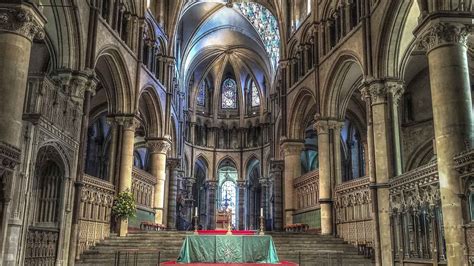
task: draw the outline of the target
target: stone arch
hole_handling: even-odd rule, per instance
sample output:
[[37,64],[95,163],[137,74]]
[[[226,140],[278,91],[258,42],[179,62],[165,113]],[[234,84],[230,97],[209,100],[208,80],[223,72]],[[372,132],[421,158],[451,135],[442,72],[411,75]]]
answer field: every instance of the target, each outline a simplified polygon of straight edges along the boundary
[[304,139],[304,130],[306,126],[304,123],[309,119],[313,119],[316,112],[316,101],[313,93],[308,88],[302,88],[296,96],[291,105],[294,109],[290,110],[290,119],[288,127],[288,137],[291,139]]
[[105,87],[109,104],[109,113],[123,113],[130,114],[134,112],[134,107],[135,99],[131,83],[131,79],[126,66],[125,60],[117,48],[111,47],[106,47],[101,51],[99,52],[96,58],[95,67],[97,73],[102,82],[106,83],[104,87]]
[[151,87],[147,87],[140,92],[138,103],[138,113],[140,118],[143,119],[142,123],[145,128],[146,132],[146,136],[154,138],[160,137],[164,136],[163,127],[164,129],[162,116],[163,112],[160,100],[157,94],[155,89]]
[[[247,180],[251,170],[259,164],[260,164],[261,166],[262,162],[258,157],[256,154],[251,154],[247,159],[244,165],[245,166],[244,171],[245,169],[244,177],[243,175],[242,180]],[[258,170],[261,176],[264,173],[261,173],[261,169],[258,169]],[[261,168],[261,167],[262,166],[258,167]]]
[[361,82],[364,75],[361,62],[356,55],[350,52],[343,52],[338,58],[333,65],[324,86],[323,85],[324,91],[321,98],[321,117],[332,117],[340,119],[342,120],[349,101],[353,94],[359,87],[357,83]]
[[382,35],[377,48],[376,47],[378,56],[374,57],[375,65],[380,67],[376,71],[377,75],[381,77],[401,77],[400,67],[401,61],[408,48],[414,40],[412,33],[418,24],[418,17],[420,13],[417,2],[412,0],[408,0],[406,1],[390,1],[386,7],[385,16],[382,20],[387,23],[380,23],[384,26],[381,31]]
[[433,140],[434,139],[429,139],[424,142],[425,143],[420,144],[410,156],[407,161],[405,168],[405,172],[415,169],[428,163],[433,159],[434,159]]

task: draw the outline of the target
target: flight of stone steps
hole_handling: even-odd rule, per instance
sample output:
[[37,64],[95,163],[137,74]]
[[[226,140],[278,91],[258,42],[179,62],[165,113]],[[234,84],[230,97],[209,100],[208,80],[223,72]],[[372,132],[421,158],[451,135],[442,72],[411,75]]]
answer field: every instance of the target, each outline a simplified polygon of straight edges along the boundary
[[[80,260],[75,264],[83,266],[90,265],[113,266],[117,258],[117,250],[130,250],[128,257],[126,252],[121,253],[119,265],[158,265],[158,254],[155,250],[160,250],[160,261],[174,261],[177,257],[186,234],[192,234],[192,232],[182,232],[160,231],[158,232],[142,232],[132,233],[126,237],[120,238],[116,236],[112,236],[107,239],[100,242],[94,247],[82,254]],[[357,266],[374,265],[371,261],[358,254],[356,248],[346,243],[340,239],[329,236],[323,236],[314,234],[298,233],[270,232],[273,237],[280,261],[291,261],[304,266],[316,265],[320,266],[325,265],[352,265]],[[138,250],[136,257],[134,256],[135,250]]]

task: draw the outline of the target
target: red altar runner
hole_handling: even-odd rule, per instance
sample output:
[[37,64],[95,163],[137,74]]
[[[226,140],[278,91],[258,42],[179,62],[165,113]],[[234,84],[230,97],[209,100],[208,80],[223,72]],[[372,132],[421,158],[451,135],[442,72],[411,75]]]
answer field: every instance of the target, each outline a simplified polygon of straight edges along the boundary
[[[198,234],[201,235],[225,235],[227,232],[227,230],[198,230]],[[253,235],[257,234],[257,231],[249,230],[232,230],[232,234],[235,235]]]
[[298,264],[296,263],[291,262],[283,261],[277,264],[256,263],[189,263],[187,264],[179,263],[172,261],[168,261],[170,262],[164,262],[159,264],[164,266],[167,265],[184,265],[203,266],[220,266],[218,265],[227,266],[235,266],[239,265],[250,266],[268,266],[281,265],[294,266],[298,266]]

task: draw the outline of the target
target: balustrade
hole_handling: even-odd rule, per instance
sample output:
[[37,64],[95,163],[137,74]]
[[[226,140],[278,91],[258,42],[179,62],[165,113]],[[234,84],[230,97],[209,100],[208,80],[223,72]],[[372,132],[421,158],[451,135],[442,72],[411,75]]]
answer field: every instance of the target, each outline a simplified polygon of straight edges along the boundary
[[372,202],[369,185],[371,180],[367,177],[365,177],[342,183],[336,186],[334,192],[334,203],[336,215],[336,226],[338,236],[355,245],[365,245],[370,247],[373,243],[374,238],[373,234],[374,230],[373,219],[371,215],[371,202]]
[[319,207],[319,195],[318,191],[319,177],[319,173],[317,170],[308,173],[299,177],[294,180],[294,187],[296,194],[296,205],[298,211],[303,209]]
[[390,199],[391,219],[393,234],[393,245],[394,261],[401,263],[417,260],[420,263],[436,264],[446,262],[446,249],[445,249],[439,185],[437,162],[433,161],[428,164],[396,177],[390,181]]
[[59,237],[59,230],[52,230],[37,228],[32,228],[31,226],[28,230],[26,240],[25,265],[29,266],[29,265],[33,266],[34,265],[50,266],[56,265],[57,244]]
[[150,209],[154,206],[152,206],[154,191],[154,187],[156,183],[156,178],[149,173],[140,169],[134,167],[132,171],[132,193],[135,199],[137,207],[142,207]]
[[84,185],[81,197],[81,209],[79,225],[80,230],[79,237],[79,255],[99,241],[110,235],[111,210],[115,193],[115,188],[112,184],[100,179],[86,175],[83,176]]

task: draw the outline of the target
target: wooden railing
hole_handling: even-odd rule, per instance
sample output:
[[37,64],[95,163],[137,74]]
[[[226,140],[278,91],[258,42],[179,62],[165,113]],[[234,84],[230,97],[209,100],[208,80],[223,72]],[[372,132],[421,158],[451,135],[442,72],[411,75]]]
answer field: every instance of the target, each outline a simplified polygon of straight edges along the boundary
[[132,176],[132,189],[131,189],[138,207],[146,208],[150,209],[152,208],[154,191],[154,187],[156,183],[156,178],[149,173],[140,169],[133,167]]
[[422,265],[431,264],[436,265],[439,263],[444,263],[446,259],[446,252],[444,244],[444,234],[443,229],[438,175],[438,171],[436,161],[430,163],[394,178],[390,182],[390,206],[392,230],[393,254],[395,262],[402,264],[408,262],[416,261]]
[[81,209],[79,225],[80,234],[79,235],[79,244],[78,253],[80,254],[92,246],[99,241],[110,235],[111,213],[115,193],[115,189],[114,185],[108,182],[88,175],[83,176],[84,185],[81,197]]
[[336,215],[336,226],[338,236],[350,243],[356,245],[372,245],[373,241],[373,235],[374,229],[371,214],[371,194],[369,188],[370,181],[368,177],[365,177],[342,183],[337,185],[334,192],[334,203]]
[[317,207],[319,206],[319,171],[315,170],[310,172],[295,179],[293,183],[296,195],[296,206],[298,210]]

